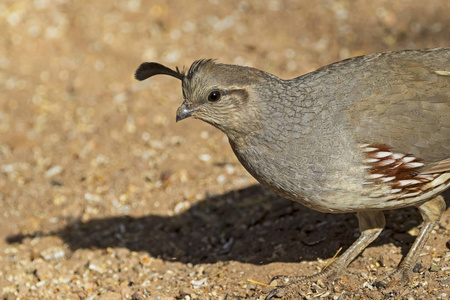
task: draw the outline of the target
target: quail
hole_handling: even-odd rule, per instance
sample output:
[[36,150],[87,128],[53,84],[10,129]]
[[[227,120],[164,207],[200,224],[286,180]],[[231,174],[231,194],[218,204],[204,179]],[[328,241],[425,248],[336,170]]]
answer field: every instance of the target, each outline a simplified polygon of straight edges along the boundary
[[418,208],[424,221],[416,240],[395,271],[385,276],[384,282],[407,282],[420,253],[445,210],[445,202],[441,193],[450,187],[450,47],[420,50],[406,50],[361,56],[334,63],[307,74],[288,80],[284,80],[256,68],[225,64],[209,59],[196,60],[188,70],[171,69],[155,62],[141,64],[135,74],[135,79],[142,80],[158,74],[170,75],[182,81],[183,102],[176,112],[176,121],[191,117],[202,120],[216,127],[225,133],[236,156],[243,166],[265,187],[284,197],[321,212],[336,213],[357,212],[361,234],[358,239],[339,257],[319,273],[308,277],[280,276],[273,278],[287,283],[269,292],[266,298],[289,296],[294,297],[300,286],[314,280],[331,278],[341,271],[378,237],[385,225],[384,211],[411,206]]

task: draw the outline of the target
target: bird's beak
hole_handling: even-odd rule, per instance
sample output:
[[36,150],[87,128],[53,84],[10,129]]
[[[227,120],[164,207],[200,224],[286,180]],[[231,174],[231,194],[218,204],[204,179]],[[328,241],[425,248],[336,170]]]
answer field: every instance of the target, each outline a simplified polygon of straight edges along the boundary
[[184,101],[180,107],[178,107],[176,115],[176,122],[180,121],[191,116],[197,109],[193,109],[191,108],[191,104],[186,103],[186,101]]

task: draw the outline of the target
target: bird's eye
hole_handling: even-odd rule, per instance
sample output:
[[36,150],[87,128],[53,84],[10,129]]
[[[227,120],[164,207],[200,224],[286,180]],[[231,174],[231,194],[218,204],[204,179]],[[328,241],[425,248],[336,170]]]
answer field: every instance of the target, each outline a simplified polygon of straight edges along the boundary
[[219,100],[221,96],[221,95],[219,91],[213,91],[209,94],[208,99],[208,101],[213,102],[215,102]]

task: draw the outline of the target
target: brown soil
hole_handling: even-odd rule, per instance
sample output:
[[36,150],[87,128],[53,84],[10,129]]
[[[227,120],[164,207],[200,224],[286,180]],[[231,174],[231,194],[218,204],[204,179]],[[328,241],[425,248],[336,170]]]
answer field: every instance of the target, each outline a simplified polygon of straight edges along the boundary
[[[251,65],[288,79],[337,60],[366,53],[399,49],[445,46],[450,45],[450,2],[446,0],[372,1],[167,1],[111,0],[93,1],[56,0],[4,0],[0,5],[0,237],[0,295],[6,299],[260,299],[272,289],[247,280],[266,283],[276,274],[310,275],[325,266],[339,249],[348,247],[358,235],[358,225],[354,214],[336,215],[319,213],[278,197],[260,187],[238,163],[222,133],[206,124],[191,119],[175,124],[175,110],[181,102],[180,82],[172,78],[162,77],[139,83],[133,79],[134,70],[142,61],[158,61],[172,67],[187,65],[200,58],[217,58],[222,62]],[[339,299],[445,299],[450,295],[450,214],[446,214],[433,234],[417,265],[411,285],[379,289],[373,285],[376,278],[396,265],[409,248],[422,220],[415,208],[387,212],[388,225],[380,238],[349,266],[343,275],[327,288],[320,284],[304,288],[308,297]]]

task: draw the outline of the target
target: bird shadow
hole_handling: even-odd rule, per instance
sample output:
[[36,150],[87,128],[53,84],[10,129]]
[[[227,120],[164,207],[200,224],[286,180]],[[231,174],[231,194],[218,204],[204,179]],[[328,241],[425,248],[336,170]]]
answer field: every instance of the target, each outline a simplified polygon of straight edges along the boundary
[[[273,262],[297,262],[301,260],[313,260],[332,257],[340,247],[347,248],[359,236],[358,224],[355,214],[326,214],[314,211],[295,202],[284,199],[266,190],[259,185],[254,185],[243,189],[231,191],[221,195],[209,197],[195,204],[183,213],[173,216],[150,215],[138,218],[127,216],[95,219],[84,222],[78,220],[57,231],[49,233],[39,233],[39,235],[56,235],[63,239],[72,251],[83,248],[94,248],[123,247],[133,251],[146,251],[152,256],[168,261],[177,261],[185,263],[214,263],[220,261],[238,261],[256,264],[265,264]],[[401,210],[387,212],[387,225],[385,230],[373,245],[393,243],[401,247],[403,255],[407,252],[415,238],[408,238],[407,231],[421,222],[421,218],[416,209],[409,208]],[[32,235],[7,237],[7,242],[16,243]]]

